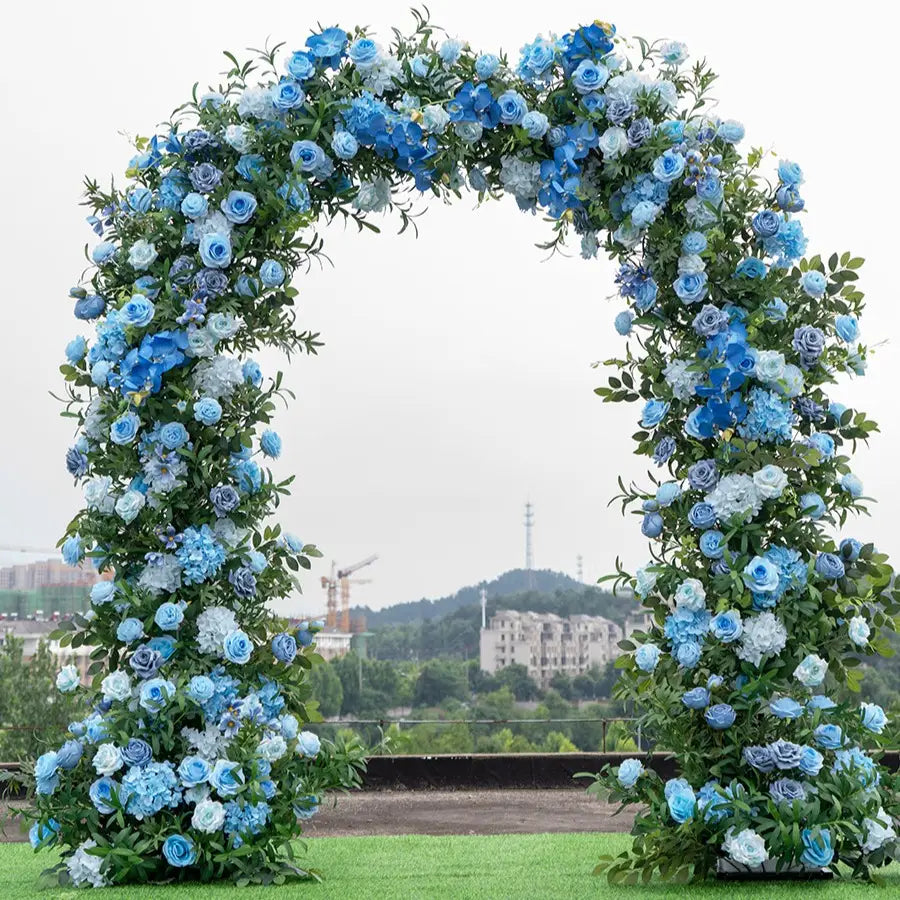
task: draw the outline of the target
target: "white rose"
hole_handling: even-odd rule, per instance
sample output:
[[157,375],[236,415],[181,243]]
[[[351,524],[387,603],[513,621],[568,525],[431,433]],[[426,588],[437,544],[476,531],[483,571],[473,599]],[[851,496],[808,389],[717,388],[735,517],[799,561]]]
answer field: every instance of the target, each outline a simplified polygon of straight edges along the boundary
[[69,693],[75,690],[78,686],[80,682],[80,677],[77,668],[73,665],[67,665],[61,669],[57,675],[56,682],[57,689],[63,693]]
[[609,127],[600,137],[599,142],[599,148],[603,156],[607,158],[615,158],[623,154],[628,148],[627,132],[622,128],[617,126]]
[[225,812],[223,804],[217,801],[206,799],[197,804],[192,815],[191,824],[195,830],[205,833],[212,833],[221,829],[225,820]]
[[142,239],[135,242],[130,249],[128,258],[130,266],[138,271],[144,271],[149,268],[158,256],[157,250],[153,244]]
[[723,848],[734,862],[743,865],[754,867],[759,866],[769,858],[763,838],[751,829],[745,829],[736,835],[729,834],[723,844]]
[[815,687],[822,684],[827,673],[828,665],[827,661],[814,654],[811,654],[806,656],[794,670],[794,677],[806,687]]
[[676,591],[675,600],[677,606],[693,611],[698,611],[704,609],[706,596],[704,587],[698,579],[692,578],[688,578],[680,584]]
[[124,701],[130,697],[132,688],[131,679],[125,671],[121,670],[115,670],[105,677],[101,683],[101,689],[105,700],[111,700]]
[[769,464],[753,474],[753,481],[759,495],[764,499],[775,499],[781,496],[788,483],[787,475],[780,467]]
[[123,762],[120,749],[111,743],[104,743],[99,746],[93,758],[93,765],[98,774],[102,776],[108,776],[113,774],[123,766]]
[[770,350],[763,350],[758,352],[755,368],[755,372],[757,379],[763,382],[775,382],[780,380],[785,374],[785,358],[781,352]]
[[126,524],[130,524],[137,516],[145,504],[145,498],[144,494],[137,490],[128,490],[119,498],[115,505],[115,512]]

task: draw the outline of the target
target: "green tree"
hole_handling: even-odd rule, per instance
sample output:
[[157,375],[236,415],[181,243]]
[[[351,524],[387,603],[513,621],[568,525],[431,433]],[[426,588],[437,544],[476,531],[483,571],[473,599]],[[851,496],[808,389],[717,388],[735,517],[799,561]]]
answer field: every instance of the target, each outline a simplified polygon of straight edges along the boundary
[[540,695],[540,691],[536,683],[528,674],[528,670],[524,665],[516,663],[500,669],[495,676],[500,685],[509,687],[517,701],[526,701],[536,699]]
[[566,674],[558,671],[551,680],[549,686],[567,700],[572,700],[574,696],[572,679]]
[[323,716],[328,718],[340,715],[342,710],[343,696],[343,686],[340,678],[330,663],[327,662],[313,667],[310,673],[310,683],[313,690],[313,697],[319,702],[319,709]]
[[40,642],[33,657],[26,663],[23,658],[24,640],[9,635],[0,644],[0,761],[20,761],[34,758],[47,749],[49,740],[65,731],[69,722],[78,716],[76,703],[70,695],[60,693],[55,686],[57,663],[46,642]]
[[460,664],[450,660],[431,660],[422,667],[417,680],[413,700],[414,704],[420,706],[434,706],[449,698],[464,700],[469,696],[469,683],[467,669]]

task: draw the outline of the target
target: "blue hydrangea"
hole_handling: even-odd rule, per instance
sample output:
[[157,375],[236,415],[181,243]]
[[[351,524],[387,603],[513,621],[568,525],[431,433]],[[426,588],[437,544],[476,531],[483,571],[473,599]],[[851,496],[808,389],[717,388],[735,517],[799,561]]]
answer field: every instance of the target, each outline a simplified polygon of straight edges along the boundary
[[773,392],[756,386],[749,393],[749,402],[747,415],[738,427],[739,434],[747,440],[780,443],[790,440],[796,417],[789,400],[784,400]]
[[184,581],[188,584],[202,583],[218,572],[226,558],[225,550],[217,541],[214,534],[207,524],[203,524],[199,529],[192,527],[186,528],[181,546],[176,550],[175,554],[182,567]]

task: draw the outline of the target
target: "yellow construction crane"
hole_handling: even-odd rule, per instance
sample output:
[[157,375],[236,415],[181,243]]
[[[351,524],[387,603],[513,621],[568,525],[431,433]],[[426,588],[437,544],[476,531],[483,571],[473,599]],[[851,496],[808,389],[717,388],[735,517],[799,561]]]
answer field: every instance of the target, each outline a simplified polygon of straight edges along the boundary
[[338,627],[337,590],[340,585],[341,601],[340,630],[344,632],[350,632],[350,622],[349,605],[351,580],[355,583],[367,583],[362,579],[350,579],[350,575],[362,568],[369,565],[379,558],[376,554],[345,568],[337,569],[336,563],[332,560],[331,576],[321,576],[321,584],[326,591],[327,601],[326,626],[333,628]]

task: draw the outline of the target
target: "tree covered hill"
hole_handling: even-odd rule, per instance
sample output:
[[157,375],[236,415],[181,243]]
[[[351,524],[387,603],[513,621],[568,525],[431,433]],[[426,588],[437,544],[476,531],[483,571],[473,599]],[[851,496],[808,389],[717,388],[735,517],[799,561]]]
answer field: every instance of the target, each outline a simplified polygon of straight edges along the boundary
[[[403,623],[369,626],[373,634],[369,641],[369,654],[375,658],[399,660],[408,659],[425,660],[440,657],[474,659],[478,657],[481,616],[479,589],[476,601],[467,603],[440,617]],[[564,617],[575,614],[600,615],[622,624],[627,616],[640,608],[631,597],[613,595],[600,589],[573,582],[574,586],[548,591],[532,591],[487,597],[487,619],[500,609],[555,613]]]
[[[445,616],[464,606],[480,603],[480,592],[483,587],[488,595],[489,607],[492,599],[529,592],[529,572],[524,569],[514,569],[504,573],[491,581],[485,581],[461,589],[454,594],[437,599],[423,599],[391,605],[381,610],[373,610],[366,606],[352,608],[351,616],[365,615],[368,628],[373,629],[384,626],[421,622]],[[531,573],[534,580],[534,592],[542,595],[562,589],[579,589],[585,586],[566,574],[549,570],[537,570]]]

